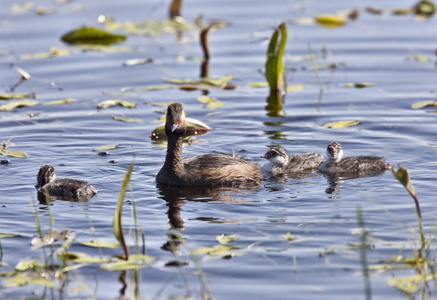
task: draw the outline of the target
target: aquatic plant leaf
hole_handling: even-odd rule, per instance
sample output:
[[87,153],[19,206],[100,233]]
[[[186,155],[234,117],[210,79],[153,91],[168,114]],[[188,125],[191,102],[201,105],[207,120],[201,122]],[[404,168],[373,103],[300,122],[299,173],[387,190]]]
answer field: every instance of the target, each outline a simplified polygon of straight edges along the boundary
[[93,151],[98,151],[109,150],[118,148],[120,144],[114,144],[112,145],[108,145],[99,147],[92,150]]
[[34,100],[23,100],[19,101],[13,101],[1,106],[0,105],[0,110],[3,111],[13,111],[14,109],[23,107],[28,106],[33,106],[39,104],[39,102]]
[[56,7],[38,7],[36,11],[37,16],[38,15],[42,15],[49,14],[56,12]]
[[130,108],[135,108],[136,106],[136,104],[130,101],[124,100],[117,99],[113,100],[106,100],[101,102],[97,104],[97,108],[100,109],[106,108],[117,105]]
[[140,91],[148,91],[155,90],[172,89],[177,89],[180,87],[173,85],[152,85],[154,86],[141,87],[135,88],[135,90]]
[[14,287],[18,286],[31,285],[35,284],[44,286],[48,287],[52,287],[54,286],[54,282],[48,279],[42,277],[37,273],[16,273],[13,277],[7,278],[4,279],[3,283],[5,287]]
[[143,121],[139,119],[135,118],[129,118],[113,116],[113,119],[126,122],[139,123],[143,123]]
[[11,6],[11,12],[14,13],[18,13],[23,12],[30,11],[34,10],[35,6],[35,3],[31,2],[26,2],[24,3],[18,4],[16,3]]
[[71,44],[81,44],[102,45],[109,45],[120,42],[126,40],[126,35],[114,34],[97,28],[91,27],[83,27],[78,29],[71,31],[62,36],[61,39],[65,42]]
[[71,52],[70,49],[67,48],[63,49],[56,47],[52,47],[50,50],[50,52],[46,52],[30,54],[24,54],[20,56],[21,61],[22,60],[33,59],[41,59],[54,57],[61,56],[69,56]]
[[215,109],[220,107],[223,106],[224,103],[223,102],[214,100],[213,98],[205,95],[204,95],[197,97],[197,101],[201,102],[202,103],[206,104],[206,108],[207,107],[210,109]]
[[70,103],[77,101],[76,99],[70,98],[66,98],[66,99],[50,101],[43,104],[45,105],[56,105]]
[[118,260],[119,261],[103,264],[101,264],[100,267],[102,270],[109,271],[119,271],[137,269],[144,268],[149,266],[154,262],[154,258],[148,258],[140,259]]
[[[274,32],[271,38],[267,51],[267,55],[265,67],[265,75],[267,80],[269,84],[271,93],[279,91],[282,80],[283,72],[283,66],[282,57],[285,47],[287,39],[287,28],[285,23],[281,23],[278,27]],[[278,39],[280,34],[280,40]]]
[[112,258],[108,258],[94,257],[82,252],[65,252],[60,255],[62,260],[66,260],[77,263],[104,263],[109,262],[113,259]]
[[395,177],[407,190],[411,195],[414,195],[415,193],[412,183],[410,179],[410,175],[408,169],[401,167],[395,172],[394,168],[392,171]]
[[319,24],[326,27],[331,28],[339,27],[345,25],[347,21],[347,19],[345,17],[338,15],[324,14],[326,15],[322,15],[315,17],[315,21]]
[[423,101],[417,102],[413,104],[412,104],[411,108],[414,109],[418,109],[429,106],[433,106],[437,108],[437,101],[431,100],[427,101]]
[[134,59],[128,60],[123,62],[123,66],[131,66],[145,64],[153,62],[153,60],[152,58],[149,58],[145,59]]
[[233,250],[242,249],[239,247],[235,246],[215,245],[210,247],[205,248],[201,248],[192,252],[192,254],[207,254],[211,256],[218,256],[223,257],[231,255],[236,251]]
[[124,236],[121,219],[122,213],[122,208],[125,194],[130,178],[134,164],[133,161],[127,170],[122,183],[117,203],[116,209],[114,213],[113,222],[113,229],[114,235],[119,242],[124,248],[126,260],[130,259],[129,258],[129,249],[125,241]]
[[390,12],[394,15],[407,15],[411,13],[411,9],[404,8],[401,8],[397,9],[392,9]]
[[18,151],[11,150],[7,150],[3,148],[0,149],[0,154],[5,155],[3,156],[8,156],[20,158],[26,158],[26,154],[22,152]]
[[435,13],[436,9],[435,5],[432,1],[424,0],[425,1],[420,1],[413,7],[413,11],[414,13],[417,17],[428,18],[432,16]]
[[349,87],[362,88],[371,86],[375,86],[377,85],[376,83],[364,82],[361,82],[357,83],[347,83],[341,84],[338,86],[343,87]]
[[93,240],[88,242],[85,241],[81,242],[77,242],[80,244],[85,245],[83,246],[102,248],[116,248],[120,247],[120,244],[118,243],[113,242],[97,241]]
[[235,234],[229,236],[224,234],[216,236],[216,240],[221,244],[224,245],[232,241],[237,240],[238,236]]
[[328,128],[343,128],[357,125],[361,123],[360,121],[339,121],[337,122],[333,122],[325,124],[323,127]]
[[16,265],[15,270],[18,271],[22,272],[27,270],[31,270],[36,268],[40,268],[44,267],[44,264],[34,259],[33,260],[21,261]]
[[429,56],[421,54],[417,54],[419,55],[410,55],[408,56],[408,60],[422,62],[427,62],[431,61],[431,58]]
[[424,283],[431,280],[435,280],[436,276],[437,276],[437,272],[434,273],[422,274],[400,278],[390,278],[387,282],[389,285],[395,287],[404,292],[407,293],[411,294],[417,292],[419,289],[419,284]]
[[252,82],[254,83],[250,83],[249,86],[252,87],[268,87],[269,85],[269,83],[267,82]]
[[297,238],[298,237],[294,235],[289,232],[287,233],[282,236],[282,237],[287,240],[291,241]]
[[[204,123],[196,119],[191,118],[187,118],[185,119],[187,128],[186,132],[186,136],[193,135],[203,134],[210,130],[212,128],[210,127]],[[150,137],[153,140],[158,140],[165,139],[167,138],[165,132],[165,123],[162,123],[151,132]],[[164,121],[165,119],[165,115],[163,115]]]
[[303,85],[294,85],[292,86],[287,86],[287,92],[292,92],[301,91],[303,89]]
[[3,238],[14,237],[18,235],[13,234],[0,234],[0,239]]
[[5,94],[1,94],[0,97],[1,100],[17,99],[34,98],[35,98],[35,93],[33,92],[31,93],[23,93]]

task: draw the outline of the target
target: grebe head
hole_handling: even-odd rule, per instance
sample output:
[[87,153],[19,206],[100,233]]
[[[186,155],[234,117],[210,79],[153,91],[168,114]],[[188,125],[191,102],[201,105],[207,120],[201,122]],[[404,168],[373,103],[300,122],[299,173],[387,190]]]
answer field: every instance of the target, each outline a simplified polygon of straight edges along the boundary
[[343,155],[343,153],[342,146],[337,142],[332,142],[328,145],[326,153],[329,160],[336,163],[340,161]]
[[284,150],[285,149],[283,149],[279,147],[272,147],[262,156],[261,157],[266,159],[270,161],[274,166],[284,166],[287,164],[288,160],[288,156]]
[[165,127],[165,131],[167,135],[184,135],[186,130],[185,115],[182,103],[176,102],[169,105],[167,110]]
[[37,183],[36,187],[38,188],[42,187],[48,183],[55,179],[56,175],[53,167],[49,165],[45,165],[40,168],[40,169],[37,176]]

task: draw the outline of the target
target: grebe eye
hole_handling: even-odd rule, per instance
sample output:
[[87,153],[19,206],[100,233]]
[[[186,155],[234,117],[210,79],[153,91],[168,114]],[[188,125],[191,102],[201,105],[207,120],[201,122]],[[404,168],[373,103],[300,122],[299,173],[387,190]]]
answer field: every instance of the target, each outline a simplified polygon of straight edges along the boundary
[[181,124],[182,120],[178,120],[180,121],[177,123]]

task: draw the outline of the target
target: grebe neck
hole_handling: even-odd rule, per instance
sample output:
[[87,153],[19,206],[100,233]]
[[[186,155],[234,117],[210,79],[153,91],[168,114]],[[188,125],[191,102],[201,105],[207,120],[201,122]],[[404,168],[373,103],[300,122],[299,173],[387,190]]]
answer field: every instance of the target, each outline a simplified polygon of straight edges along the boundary
[[183,137],[178,135],[168,135],[168,141],[167,152],[164,165],[165,168],[173,170],[176,174],[177,174],[185,169],[184,168],[182,156],[182,151]]

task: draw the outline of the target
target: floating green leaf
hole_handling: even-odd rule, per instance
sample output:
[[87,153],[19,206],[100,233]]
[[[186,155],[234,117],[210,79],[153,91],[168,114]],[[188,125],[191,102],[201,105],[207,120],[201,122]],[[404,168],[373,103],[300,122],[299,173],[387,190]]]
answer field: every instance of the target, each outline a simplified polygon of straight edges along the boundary
[[34,98],[35,98],[35,93],[33,92],[31,93],[20,93],[8,94],[4,94],[0,95],[0,99],[2,100],[17,99]]
[[287,233],[282,236],[282,237],[287,240],[291,241],[297,238],[298,237],[294,235],[289,232]]
[[0,234],[0,239],[3,238],[14,237],[18,235],[13,234]]
[[121,117],[113,116],[113,119],[126,122],[139,123],[144,123],[139,119],[135,118],[131,118]]
[[177,89],[180,87],[173,85],[152,85],[154,86],[140,87],[139,87],[134,90],[141,91],[147,91],[156,90],[173,89]]
[[80,242],[78,243],[89,247],[106,248],[116,248],[120,247],[120,245],[119,243],[111,242],[99,241],[91,240],[93,241],[85,242]]
[[103,146],[93,149],[93,151],[98,151],[109,150],[118,148],[120,144],[112,144],[114,145],[109,145]]
[[[192,118],[185,118],[187,128],[186,132],[186,136],[203,134],[210,130],[212,128],[200,121]],[[153,140],[157,140],[166,139],[165,128],[165,123],[162,123],[151,132],[150,137]],[[162,116],[165,118],[165,115]]]
[[427,101],[422,101],[414,103],[411,107],[413,109],[418,109],[429,106],[433,106],[437,108],[437,101],[431,100]]
[[239,237],[235,234],[229,236],[224,234],[221,235],[217,236],[216,235],[216,239],[220,244],[224,245],[228,243],[237,239]]
[[360,121],[339,121],[337,122],[333,122],[325,124],[323,127],[328,128],[343,128],[357,125],[361,123]]
[[22,152],[10,150],[2,149],[0,149],[0,154],[5,155],[3,156],[8,156],[20,158],[26,158],[26,154]]
[[102,45],[108,45],[120,42],[126,39],[125,35],[114,34],[97,28],[91,27],[83,27],[78,29],[71,31],[64,35],[61,39],[65,42],[71,44],[81,44]]
[[109,262],[113,259],[109,258],[94,257],[85,253],[79,252],[65,252],[61,254],[60,254],[62,260],[66,260],[77,263],[104,263]]
[[70,103],[77,101],[76,99],[70,98],[66,98],[66,99],[50,101],[43,104],[45,105],[56,105]]
[[249,86],[252,87],[258,87],[256,88],[264,87],[268,87],[269,85],[269,83],[267,82],[252,82],[254,83],[250,83]]
[[429,56],[421,54],[417,54],[419,55],[409,55],[408,58],[409,60],[421,62],[427,62],[431,61],[431,58]]
[[21,261],[16,265],[15,270],[17,271],[24,272],[22,271],[32,270],[36,268],[40,268],[44,267],[44,264],[34,259],[33,260]]
[[3,111],[12,111],[16,108],[19,108],[27,106],[33,106],[39,104],[39,102],[34,100],[23,100],[19,101],[13,101],[1,106],[0,105],[0,110]]
[[223,106],[224,103],[223,102],[214,100],[213,98],[205,95],[202,95],[197,98],[198,101],[205,104],[207,108],[211,109],[215,109],[220,107]]
[[205,248],[201,248],[192,252],[194,254],[207,254],[213,256],[218,256],[223,257],[231,255],[234,253],[234,250],[241,249],[240,247],[232,246],[219,245],[215,245],[210,247]]
[[422,1],[420,1],[413,7],[413,11],[416,16],[420,18],[428,18],[435,14],[436,8],[434,3],[430,1],[426,0]]
[[24,60],[29,59],[41,59],[54,57],[61,56],[66,56],[70,55],[70,50],[68,49],[61,49],[56,47],[52,47],[50,50],[50,52],[46,52],[30,54],[24,54],[20,56],[20,59]]
[[26,3],[18,4],[16,3],[11,6],[11,12],[16,13],[24,12],[29,11],[31,11],[35,9],[35,3],[31,2],[24,2]]
[[155,260],[154,258],[149,256],[143,255],[131,255],[128,260],[118,260],[114,262],[109,263],[100,265],[100,268],[106,271],[121,271],[126,270],[137,269],[147,267],[151,265]]
[[97,104],[97,108],[100,109],[106,108],[117,105],[130,108],[135,108],[136,106],[136,104],[130,101],[124,100],[117,99],[113,100],[106,100],[101,102]]
[[341,84],[338,86],[343,87],[349,87],[362,88],[371,86],[375,86],[377,85],[376,83],[364,82],[361,82],[357,83],[347,83]]
[[326,15],[321,15],[314,18],[317,23],[321,25],[329,28],[333,28],[342,26],[346,24],[347,20],[344,16],[338,15],[324,14]]
[[303,85],[294,85],[292,86],[287,86],[287,92],[294,92],[301,91],[303,89]]
[[415,293],[420,289],[419,284],[424,283],[428,281],[435,280],[436,276],[437,276],[437,272],[435,273],[421,274],[417,274],[417,275],[400,278],[390,278],[387,282],[389,285],[394,287],[406,293],[411,294]]
[[22,273],[18,272],[14,276],[9,278],[5,278],[3,281],[4,286],[7,287],[15,287],[27,285],[31,285],[35,284],[44,286],[52,288],[54,285],[53,281],[50,280],[43,277],[41,277],[41,275],[37,273]]

